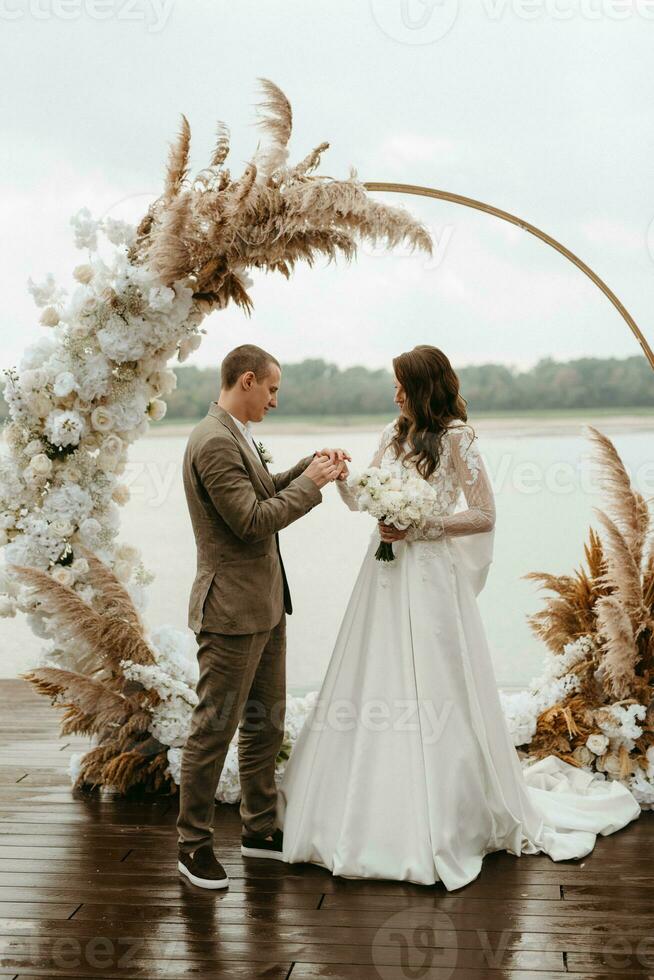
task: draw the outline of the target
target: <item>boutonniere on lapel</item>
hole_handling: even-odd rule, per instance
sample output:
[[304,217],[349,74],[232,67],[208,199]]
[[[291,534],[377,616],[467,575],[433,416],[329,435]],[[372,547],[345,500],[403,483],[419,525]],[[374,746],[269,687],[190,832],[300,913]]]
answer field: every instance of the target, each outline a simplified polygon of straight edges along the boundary
[[263,461],[267,464],[273,463],[273,457],[269,450],[265,446],[262,442],[258,442],[257,447]]

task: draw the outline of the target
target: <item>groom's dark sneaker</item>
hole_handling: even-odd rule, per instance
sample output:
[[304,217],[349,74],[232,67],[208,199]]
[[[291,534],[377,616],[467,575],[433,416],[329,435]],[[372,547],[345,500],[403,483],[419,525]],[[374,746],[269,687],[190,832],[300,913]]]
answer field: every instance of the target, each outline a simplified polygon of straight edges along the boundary
[[208,889],[215,889],[226,888],[229,884],[229,880],[224,868],[216,858],[211,843],[199,847],[191,853],[186,853],[178,848],[178,870],[197,886]]
[[241,854],[248,857],[267,858],[282,860],[283,840],[283,832],[279,829],[275,829],[272,833],[264,837],[245,834],[242,835]]

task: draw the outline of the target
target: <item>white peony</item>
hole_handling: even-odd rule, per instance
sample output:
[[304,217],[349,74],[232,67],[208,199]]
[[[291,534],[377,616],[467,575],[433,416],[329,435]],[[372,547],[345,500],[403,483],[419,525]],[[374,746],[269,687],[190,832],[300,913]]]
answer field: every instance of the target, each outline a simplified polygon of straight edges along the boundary
[[46,434],[50,442],[61,447],[72,445],[78,445],[86,427],[84,420],[77,412],[57,409],[49,413],[45,425]]

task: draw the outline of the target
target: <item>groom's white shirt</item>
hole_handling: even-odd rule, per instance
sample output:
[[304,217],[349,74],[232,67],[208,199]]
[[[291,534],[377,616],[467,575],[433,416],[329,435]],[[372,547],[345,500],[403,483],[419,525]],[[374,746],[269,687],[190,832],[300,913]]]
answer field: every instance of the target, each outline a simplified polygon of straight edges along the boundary
[[252,427],[250,423],[244,424],[237,418],[229,413],[232,418],[244,437],[249,446],[251,447],[259,463],[261,460],[252,431]]

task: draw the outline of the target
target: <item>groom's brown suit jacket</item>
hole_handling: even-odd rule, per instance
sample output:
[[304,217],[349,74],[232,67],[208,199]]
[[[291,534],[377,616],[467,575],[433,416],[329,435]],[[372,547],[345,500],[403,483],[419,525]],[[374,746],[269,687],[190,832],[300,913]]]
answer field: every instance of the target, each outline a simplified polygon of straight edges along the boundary
[[191,590],[188,613],[188,626],[196,633],[203,631],[227,634],[252,634],[273,629],[279,622],[284,611],[292,612],[291,598],[280,552],[277,532],[305,514],[322,500],[322,494],[313,481],[303,474],[312,457],[307,457],[285,473],[271,475],[262,459],[258,458],[228,413],[212,402],[206,417],[194,427],[189,437],[183,461],[183,482],[197,549],[197,573]]

